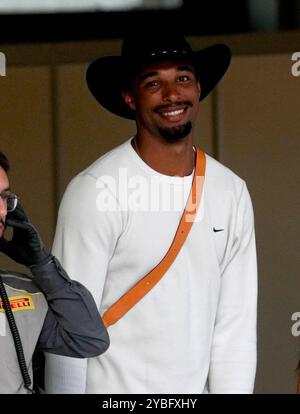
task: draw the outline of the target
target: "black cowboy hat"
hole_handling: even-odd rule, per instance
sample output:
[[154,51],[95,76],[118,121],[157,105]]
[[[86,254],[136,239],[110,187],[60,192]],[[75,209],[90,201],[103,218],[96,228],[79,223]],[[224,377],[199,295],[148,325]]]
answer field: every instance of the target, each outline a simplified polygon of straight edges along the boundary
[[226,45],[218,44],[197,51],[193,51],[191,47],[184,37],[180,35],[143,35],[137,34],[128,36],[123,40],[122,52],[122,56],[111,56],[98,58],[89,65],[86,74],[86,78],[89,89],[98,102],[104,107],[115,114],[128,119],[135,119],[135,112],[128,107],[123,99],[122,92],[128,83],[128,80],[134,77],[144,66],[158,61],[183,59],[192,63],[199,77],[201,88],[200,101],[204,99],[213,89],[225,73],[230,63],[231,57],[231,51]]

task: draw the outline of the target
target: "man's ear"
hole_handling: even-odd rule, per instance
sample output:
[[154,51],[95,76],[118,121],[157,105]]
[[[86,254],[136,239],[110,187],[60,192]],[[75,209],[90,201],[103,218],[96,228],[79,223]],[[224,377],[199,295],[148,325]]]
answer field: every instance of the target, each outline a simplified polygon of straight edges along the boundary
[[136,108],[133,96],[132,95],[128,90],[124,90],[122,93],[123,98],[125,102],[129,107],[130,109],[135,110]]

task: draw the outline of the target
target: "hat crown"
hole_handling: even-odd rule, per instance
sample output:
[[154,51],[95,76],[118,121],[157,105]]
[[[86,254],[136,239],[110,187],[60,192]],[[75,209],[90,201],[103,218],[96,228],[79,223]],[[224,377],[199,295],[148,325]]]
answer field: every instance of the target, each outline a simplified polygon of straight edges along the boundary
[[159,59],[171,56],[188,56],[192,54],[192,48],[183,36],[177,35],[167,36],[169,35],[157,35],[133,36],[131,35],[124,39],[122,47],[122,57],[126,59],[135,59],[139,58]]

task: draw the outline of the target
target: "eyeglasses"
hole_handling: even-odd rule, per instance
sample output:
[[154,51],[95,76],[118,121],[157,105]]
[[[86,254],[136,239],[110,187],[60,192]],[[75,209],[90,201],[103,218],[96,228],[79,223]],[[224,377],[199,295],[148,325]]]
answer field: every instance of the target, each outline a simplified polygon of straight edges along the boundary
[[4,191],[0,193],[0,196],[6,205],[7,209],[7,212],[11,212],[14,211],[17,206],[18,202],[18,197],[16,194],[12,193],[9,191]]

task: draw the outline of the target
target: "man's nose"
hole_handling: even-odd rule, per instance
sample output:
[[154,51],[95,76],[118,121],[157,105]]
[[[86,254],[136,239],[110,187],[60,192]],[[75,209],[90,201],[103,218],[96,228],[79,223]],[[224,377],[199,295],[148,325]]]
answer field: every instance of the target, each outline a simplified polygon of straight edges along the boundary
[[178,100],[179,94],[178,86],[174,83],[172,82],[165,84],[162,89],[162,98],[164,101],[175,102]]

